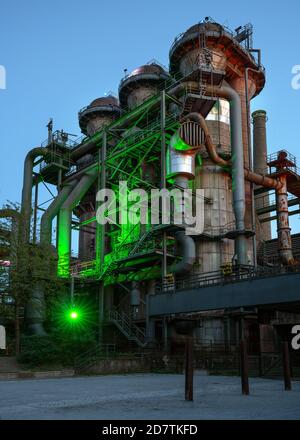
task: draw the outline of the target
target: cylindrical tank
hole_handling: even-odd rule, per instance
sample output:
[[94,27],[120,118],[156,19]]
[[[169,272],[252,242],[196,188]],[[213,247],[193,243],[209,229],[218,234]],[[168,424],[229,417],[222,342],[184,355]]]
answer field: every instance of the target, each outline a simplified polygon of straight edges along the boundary
[[[234,256],[234,244],[233,240],[222,238],[226,232],[234,228],[234,216],[232,200],[232,184],[230,175],[217,165],[212,162],[204,146],[202,146],[200,152],[202,159],[202,166],[196,169],[195,188],[200,188],[204,189],[204,196],[208,199],[205,204],[204,219],[204,233],[202,239],[197,241],[197,256],[200,273],[219,271],[222,265],[227,263],[231,263]],[[228,100],[220,99],[215,105],[206,118],[207,123],[214,144],[219,154],[227,157],[231,155],[230,124],[230,113]]]
[[204,189],[204,196],[206,200],[204,208],[204,230],[201,239],[197,239],[197,248],[198,272],[202,273],[222,270],[221,266],[227,263],[231,263],[234,255],[234,242],[224,237],[225,233],[234,228],[234,217],[232,199],[231,178],[223,169],[217,166],[207,157],[203,162],[202,166],[196,170],[195,187]]
[[112,121],[120,116],[121,112],[119,105],[118,99],[111,95],[106,96],[98,98],[93,101],[86,107],[80,111],[78,115],[79,123],[82,133],[89,136],[93,136],[97,131],[101,130],[104,126],[109,125]]
[[230,122],[230,105],[228,101],[224,99],[219,99],[210,112],[206,117],[206,121],[214,144],[217,148],[217,152],[227,156],[231,154]]
[[[265,80],[264,70],[249,50],[239,42],[239,38],[226,28],[210,19],[203,20],[205,21],[191,27],[185,32],[176,38],[170,50],[170,75],[181,75],[183,81],[199,81],[199,96],[204,92],[206,84],[218,86],[224,79],[239,95],[241,100],[242,114],[242,129],[245,167],[249,168],[249,153],[248,137],[249,117],[246,96],[250,99],[259,94],[264,86]],[[229,103],[220,99],[219,105],[214,107],[207,118],[209,129],[218,153],[227,157],[230,153],[230,127],[228,122],[229,112]],[[213,179],[221,173],[227,182],[228,175],[222,171],[214,170],[214,164],[200,152],[203,159],[203,166],[199,172],[202,177],[198,179],[199,188],[207,180],[212,182],[211,189],[218,192],[219,189],[228,186],[227,184],[221,185]],[[245,229],[252,229],[252,195],[250,183],[245,182]],[[249,261],[253,265],[253,247],[252,240],[247,240]],[[201,98],[198,105],[199,111],[206,117],[205,106],[201,102]],[[217,252],[217,246],[215,242],[207,243],[207,247],[211,246],[212,253]],[[211,270],[217,270],[217,257],[214,264],[208,264]],[[226,223],[230,223],[230,219],[223,219]],[[197,104],[193,103],[194,108],[197,108]],[[208,186],[205,191],[209,192]]]
[[[260,174],[267,174],[267,141],[266,128],[267,116],[266,111],[262,110],[258,110],[252,113],[253,129],[253,167],[254,171]],[[268,205],[269,203],[269,196],[265,194],[255,196],[255,208],[256,210]],[[271,222],[263,222],[260,226],[263,235],[262,240],[269,240],[272,238],[271,233]],[[267,213],[259,217],[264,219],[270,217],[270,213]]]
[[162,67],[154,63],[141,66],[134,70],[120,82],[119,89],[119,98],[121,107],[131,110],[143,103],[147,99],[153,95],[157,94],[166,81],[170,80],[170,75]]
[[216,45],[212,49],[210,46],[211,39],[215,39],[221,36],[223,31],[223,27],[216,23],[206,22],[208,23],[200,23],[191,27],[174,41],[169,53],[170,61],[170,72],[173,76],[179,73],[184,76],[185,76],[196,70],[200,66],[209,66],[218,71],[224,71],[226,67],[226,52]]
[[194,179],[195,175],[195,157],[200,145],[202,144],[202,131],[200,126],[196,123],[192,121],[188,121],[181,124],[177,132],[171,137],[169,146],[167,152],[166,171],[167,179],[172,179],[179,176],[183,176],[188,179]]

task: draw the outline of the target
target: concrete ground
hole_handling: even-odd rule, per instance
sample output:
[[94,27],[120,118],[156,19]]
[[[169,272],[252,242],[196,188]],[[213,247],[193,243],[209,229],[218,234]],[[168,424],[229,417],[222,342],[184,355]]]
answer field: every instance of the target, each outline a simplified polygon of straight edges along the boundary
[[0,381],[0,419],[142,419],[146,420],[165,419],[171,420],[194,419],[300,419],[300,382],[293,382],[293,390],[289,392],[283,391],[283,381],[260,379],[250,379],[250,396],[241,396],[240,377],[206,376],[196,375],[194,379],[194,402],[185,402],[184,397],[184,376],[167,374],[136,374],[130,375],[97,376],[53,379],[20,380]]

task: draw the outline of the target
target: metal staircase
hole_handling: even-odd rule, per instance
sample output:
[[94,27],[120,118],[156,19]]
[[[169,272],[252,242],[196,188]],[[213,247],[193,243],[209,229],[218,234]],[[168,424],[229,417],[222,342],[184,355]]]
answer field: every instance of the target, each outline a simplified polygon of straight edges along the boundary
[[133,226],[114,250],[114,254],[115,258],[110,262],[108,264],[104,265],[100,273],[99,279],[103,279],[105,275],[106,277],[112,275],[118,268],[121,263],[120,261],[120,257],[118,255],[119,251],[123,251],[126,246],[130,246],[131,244],[127,241],[130,236],[133,232],[137,226],[137,224],[133,225]]
[[109,321],[115,324],[116,326],[121,332],[128,340],[136,342],[140,347],[145,347],[146,344],[145,339],[145,333],[142,329],[132,322],[129,316],[126,312],[121,312],[114,310],[109,312]]

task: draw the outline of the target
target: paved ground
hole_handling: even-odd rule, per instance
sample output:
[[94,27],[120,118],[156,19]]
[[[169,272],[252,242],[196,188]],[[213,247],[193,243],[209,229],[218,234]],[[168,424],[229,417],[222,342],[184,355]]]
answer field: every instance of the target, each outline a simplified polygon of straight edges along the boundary
[[22,380],[0,381],[0,419],[151,419],[167,419],[171,420],[190,419],[300,419],[300,382],[293,382],[293,389],[290,393],[283,391],[283,382],[278,380],[250,379],[250,396],[241,396],[240,379],[237,377],[203,376],[195,376],[195,397],[194,402],[187,402],[183,400],[184,380],[183,375],[171,375],[138,374],[134,375],[123,375],[51,379]]

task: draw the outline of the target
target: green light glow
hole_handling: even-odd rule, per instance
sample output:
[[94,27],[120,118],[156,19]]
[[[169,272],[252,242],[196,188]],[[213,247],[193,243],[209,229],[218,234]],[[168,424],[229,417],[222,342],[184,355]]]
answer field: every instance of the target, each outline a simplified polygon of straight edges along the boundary
[[173,149],[178,150],[184,151],[191,150],[192,147],[183,141],[178,132],[177,132],[171,137],[170,141],[170,145]]
[[74,320],[78,318],[78,313],[76,311],[72,311],[70,314],[70,318]]
[[60,299],[58,298],[55,307],[54,315],[55,324],[56,328],[62,331],[69,331],[73,333],[78,333],[83,332],[87,329],[92,325],[94,318],[94,312],[92,304],[84,299],[78,298],[77,297],[75,305],[72,301],[71,303],[66,299]]
[[70,269],[70,251],[71,235],[69,227],[70,221],[70,212],[67,210],[61,210],[59,217],[59,225],[58,232],[59,230],[58,239],[58,276],[64,278],[68,278]]

